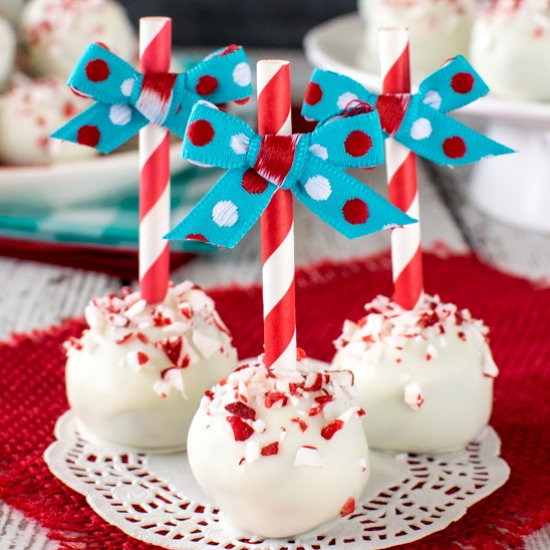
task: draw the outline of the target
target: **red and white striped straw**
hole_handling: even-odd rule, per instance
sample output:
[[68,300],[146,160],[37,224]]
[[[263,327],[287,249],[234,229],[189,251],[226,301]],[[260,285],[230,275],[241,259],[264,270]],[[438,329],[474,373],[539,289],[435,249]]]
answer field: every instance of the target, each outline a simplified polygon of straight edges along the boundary
[[[294,246],[293,198],[291,191],[278,189],[261,218],[263,283],[265,366],[270,369],[287,371],[296,369],[296,336]],[[257,63],[258,116],[258,129],[260,134],[290,135],[292,132],[291,111],[290,65],[287,61],[271,60]]]
[[[139,194],[140,225],[139,230],[139,274],[142,297],[149,303],[158,303],[164,300],[168,288],[169,274],[169,243],[162,238],[170,229],[170,144],[168,131],[156,124],[149,124],[139,132],[140,175]],[[171,57],[171,19],[162,17],[148,17],[140,19],[140,64],[142,73],[167,73],[170,67]]]
[[[419,302],[423,293],[422,259],[420,243],[420,223],[393,229],[391,237],[393,282],[394,282],[394,301],[405,309],[413,309]],[[386,141],[386,165],[390,202],[415,219],[419,220],[419,201],[417,181],[416,155],[411,151],[390,137]],[[399,28],[379,29],[381,70],[384,94],[411,94],[409,50],[409,34],[407,29]]]

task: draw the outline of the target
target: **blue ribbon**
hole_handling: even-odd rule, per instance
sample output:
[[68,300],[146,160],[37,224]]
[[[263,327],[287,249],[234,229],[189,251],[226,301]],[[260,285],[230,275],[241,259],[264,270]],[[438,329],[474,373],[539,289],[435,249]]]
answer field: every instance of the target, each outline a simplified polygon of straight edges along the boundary
[[219,246],[233,248],[251,228],[263,212],[278,189],[289,189],[301,202],[334,228],[349,238],[360,237],[385,228],[409,224],[416,222],[365,185],[344,172],[344,168],[373,166],[383,161],[383,142],[378,113],[370,111],[334,117],[320,123],[312,133],[287,136],[259,136],[243,121],[219,110],[204,101],[193,108],[184,141],[183,156],[194,162],[229,169],[182,222],[167,235],[167,239],[197,239]]
[[232,46],[214,52],[189,71],[178,74],[148,73],[144,75],[110,51],[94,43],[88,47],[67,83],[79,94],[92,97],[97,102],[55,132],[52,137],[94,147],[103,153],[109,153],[124,143],[150,122],[160,124],[182,138],[194,103],[202,99],[215,103],[221,103],[248,98],[252,92],[250,70],[244,50],[240,47]]
[[486,157],[510,153],[514,151],[473,130],[445,114],[470,103],[487,94],[490,89],[464,57],[458,56],[421,82],[417,94],[375,94],[353,79],[330,71],[314,70],[309,84],[302,112],[305,117],[315,120],[320,120],[340,112],[354,103],[365,102],[377,108],[386,137],[391,136],[417,154],[441,165],[459,165],[475,162]]

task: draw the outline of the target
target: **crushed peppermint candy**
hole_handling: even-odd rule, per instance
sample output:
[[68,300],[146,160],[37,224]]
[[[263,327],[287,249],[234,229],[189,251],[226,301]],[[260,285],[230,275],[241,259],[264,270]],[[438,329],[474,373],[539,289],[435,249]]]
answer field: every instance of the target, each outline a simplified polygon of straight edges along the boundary
[[182,371],[202,359],[209,359],[215,354],[229,355],[232,349],[230,334],[217,312],[213,301],[198,286],[186,281],[176,286],[171,283],[166,298],[162,304],[148,305],[139,293],[127,288],[121,289],[120,293],[92,299],[84,311],[89,326],[80,339],[71,338],[63,344],[67,355],[77,352],[91,352],[103,338],[111,339],[117,346],[128,346],[128,351],[124,362],[134,370],[149,369],[153,362],[150,353],[162,352],[168,361],[168,367],[160,371],[160,378],[152,388],[161,397],[166,397],[172,389],[181,392],[186,397]]
[[404,388],[404,402],[414,411],[419,411],[424,402],[424,398],[419,384],[415,382],[409,382]]
[[425,294],[420,304],[414,310],[405,310],[386,296],[379,296],[365,306],[366,316],[357,322],[345,321],[342,334],[335,342],[335,347],[351,357],[359,359],[368,358],[369,363],[376,364],[380,362],[387,348],[394,348],[396,356],[395,363],[402,363],[401,353],[409,342],[423,342],[425,346],[425,362],[431,362],[438,358],[437,342],[442,348],[448,344],[448,338],[453,334],[461,341],[466,342],[472,337],[479,344],[482,355],[483,375],[495,377],[499,372],[489,351],[489,328],[480,320],[474,319],[468,309],[459,309],[455,304],[442,302],[439,297]]
[[[246,442],[247,448],[244,459],[240,460],[240,465],[249,464],[261,458],[278,454],[288,432],[304,434],[305,438],[318,438],[329,442],[338,431],[343,429],[351,417],[364,415],[364,411],[351,402],[356,395],[353,376],[349,371],[322,371],[322,364],[307,360],[302,353],[298,357],[296,372],[275,372],[266,368],[261,357],[258,361],[242,365],[205,394],[201,402],[201,409],[209,416],[220,416],[225,419],[235,442]],[[292,408],[292,416],[281,423],[279,441],[265,441],[266,421],[270,411],[288,408]],[[323,465],[323,458],[316,448],[306,445],[298,450],[294,464],[316,467]]]

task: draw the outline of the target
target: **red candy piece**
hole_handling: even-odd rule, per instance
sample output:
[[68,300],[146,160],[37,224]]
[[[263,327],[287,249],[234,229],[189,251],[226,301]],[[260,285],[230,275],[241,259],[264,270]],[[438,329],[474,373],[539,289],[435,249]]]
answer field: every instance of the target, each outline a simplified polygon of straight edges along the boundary
[[233,415],[243,418],[252,420],[256,420],[256,412],[254,409],[243,403],[238,401],[238,402],[231,403],[225,406],[226,410]]
[[277,455],[279,451],[279,444],[278,442],[274,442],[262,447],[261,451],[261,455],[264,456],[270,456]]
[[344,427],[344,423],[342,420],[336,419],[326,426],[321,430],[321,436],[327,440],[331,440],[335,433],[340,430]]
[[287,396],[281,392],[275,391],[271,391],[266,395],[264,403],[266,408],[271,408],[272,406],[280,401],[282,401],[281,407],[283,407],[287,404],[288,400]]
[[253,435],[254,431],[252,427],[247,424],[244,420],[237,416],[228,416],[227,421],[231,426],[233,430],[234,438],[237,441],[245,441]]
[[351,514],[355,511],[355,507],[356,505],[354,497],[350,497],[344,504],[341,509],[340,513],[341,517],[345,517]]

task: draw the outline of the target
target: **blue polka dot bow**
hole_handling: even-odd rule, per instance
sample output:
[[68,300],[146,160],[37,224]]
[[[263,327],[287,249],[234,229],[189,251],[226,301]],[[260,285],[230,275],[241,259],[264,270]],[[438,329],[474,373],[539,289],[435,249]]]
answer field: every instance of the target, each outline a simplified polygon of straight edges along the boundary
[[89,45],[67,83],[79,94],[92,97],[96,103],[55,132],[52,137],[94,147],[103,153],[109,153],[124,143],[150,122],[163,126],[182,138],[192,107],[199,100],[206,99],[214,103],[222,103],[249,98],[252,92],[250,68],[244,50],[237,46],[228,46],[211,54],[188,72],[178,74],[170,73],[139,73],[130,65],[99,44]]
[[354,103],[365,102],[375,106],[379,113],[382,127],[385,133],[419,155],[441,165],[457,165],[475,162],[485,157],[511,153],[512,150],[490,139],[449,117],[446,113],[466,105],[487,94],[490,89],[464,57],[458,56],[421,82],[417,94],[373,94],[355,80],[334,72],[315,70],[308,85],[302,113],[307,118],[319,120],[339,112]]
[[195,162],[229,169],[184,220],[167,235],[168,239],[194,239],[229,248],[234,247],[251,228],[263,212],[278,189],[290,189],[299,200],[326,222],[349,238],[360,237],[388,227],[406,225],[415,221],[359,181],[344,173],[344,168],[373,166],[383,161],[383,137],[377,112],[352,112],[321,122],[312,133],[287,136],[270,135],[258,136],[246,123],[206,102],[200,102],[193,109],[184,141],[183,157]]

